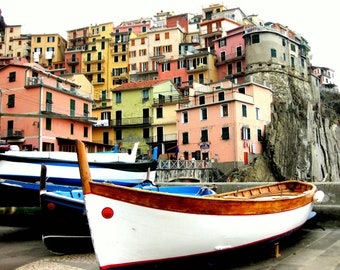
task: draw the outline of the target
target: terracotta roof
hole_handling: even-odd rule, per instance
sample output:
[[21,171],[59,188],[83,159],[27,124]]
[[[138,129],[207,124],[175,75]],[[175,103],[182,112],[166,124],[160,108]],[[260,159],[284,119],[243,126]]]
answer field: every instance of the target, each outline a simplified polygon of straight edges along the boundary
[[145,81],[135,82],[125,83],[111,90],[116,91],[131,89],[140,89],[152,87],[163,82],[170,81],[168,80],[147,80],[149,81]]

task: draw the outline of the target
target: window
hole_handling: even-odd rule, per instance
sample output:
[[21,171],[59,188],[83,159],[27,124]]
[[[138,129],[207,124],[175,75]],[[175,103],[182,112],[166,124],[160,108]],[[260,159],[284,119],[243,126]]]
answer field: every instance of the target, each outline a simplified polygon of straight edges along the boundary
[[171,45],[167,45],[163,47],[163,51],[169,53],[167,52],[172,52],[172,46]]
[[45,129],[48,130],[52,130],[52,119],[50,118],[46,118],[45,125]]
[[10,108],[14,108],[15,106],[15,94],[12,94],[8,95],[8,100],[7,107]]
[[250,128],[246,127],[242,127],[241,132],[241,139],[244,140],[250,140]]
[[229,115],[228,110],[228,104],[225,104],[221,106],[221,116],[224,117],[228,117],[228,113]]
[[208,130],[201,130],[201,142],[208,142]]
[[221,53],[220,59],[221,57],[221,61],[225,61],[226,59],[226,53],[227,52],[223,51]]
[[219,48],[223,47],[227,45],[226,38],[222,38],[224,39],[220,39],[218,42],[218,44]]
[[277,49],[271,49],[271,56],[272,58],[276,58],[277,57],[276,50]]
[[87,116],[88,118],[89,114],[88,104],[84,104],[83,107],[83,114],[86,118]]
[[241,62],[237,62],[236,65],[237,73],[241,73],[242,71],[242,63]]
[[189,86],[192,86],[194,82],[194,77],[191,73],[188,77]]
[[160,34],[155,34],[155,39],[156,41],[160,40]]
[[122,101],[122,96],[121,92],[116,92],[116,103],[121,103]]
[[238,93],[246,94],[245,93],[245,87],[242,87],[238,88]]
[[257,129],[257,135],[258,141],[263,141],[262,130],[261,129]]
[[74,125],[72,122],[70,125],[70,134],[73,135],[74,133]]
[[168,63],[163,63],[162,65],[162,69],[163,73],[165,71],[170,71],[170,62],[166,62]]
[[182,112],[182,123],[188,123],[188,112],[186,111],[184,112]]
[[122,140],[122,130],[118,129],[118,131],[116,128],[115,132],[115,136],[116,140]]
[[52,103],[53,105],[52,97],[52,93],[50,92],[46,92],[46,111],[48,112],[52,112]]
[[295,68],[295,59],[292,55],[291,57],[291,67],[294,68]]
[[233,68],[232,64],[228,64],[228,75],[232,75],[233,73]]
[[242,115],[243,117],[247,117],[247,106],[243,104],[242,107]]
[[222,140],[229,140],[230,138],[229,131],[229,127],[222,127],[222,134],[221,136]]
[[157,118],[163,118],[163,107],[158,107],[157,109],[156,107],[156,112]]
[[148,100],[149,100],[149,90],[143,90],[142,93],[142,101],[144,102]]
[[170,33],[169,32],[165,32],[164,35],[165,35],[165,39],[169,39],[170,37]]
[[71,99],[70,102],[70,116],[75,116],[75,100]]
[[236,53],[238,57],[241,56],[242,56],[242,47],[240,46],[239,45],[236,49]]
[[178,60],[178,69],[185,68],[186,66],[186,62],[183,60]]
[[150,138],[149,133],[149,128],[143,128],[143,138],[146,139]]
[[296,48],[294,44],[291,44],[290,49],[291,47],[291,51],[296,52]]
[[207,108],[202,108],[201,111],[201,120],[207,120],[208,116],[207,118]]
[[205,104],[205,96],[200,96],[199,99],[199,104],[201,105]]
[[183,132],[182,135],[182,144],[188,144],[189,142],[189,133],[187,132]]
[[260,108],[255,108],[256,112],[256,120],[260,120]]
[[88,136],[88,127],[84,127],[84,137],[87,138]]
[[55,41],[55,37],[54,36],[51,36],[47,37],[47,42],[50,42],[48,43],[53,42]]
[[182,77],[175,77],[174,80],[175,87],[176,86],[178,87],[182,85],[181,78]]
[[218,95],[218,99],[219,101],[223,101],[225,98],[224,92],[219,92]]
[[9,75],[9,82],[15,82],[16,80],[16,72],[10,72]]
[[255,34],[251,36],[251,42],[252,44],[259,43],[260,43],[260,36],[257,34]]

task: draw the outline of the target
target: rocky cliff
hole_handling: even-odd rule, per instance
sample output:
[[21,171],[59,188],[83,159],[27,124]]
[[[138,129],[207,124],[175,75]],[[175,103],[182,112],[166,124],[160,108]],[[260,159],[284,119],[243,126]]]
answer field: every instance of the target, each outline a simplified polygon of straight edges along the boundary
[[[248,73],[248,79],[258,82],[264,82],[272,87],[273,91],[272,121],[266,130],[266,137],[264,159],[274,176],[277,180],[290,179],[297,179],[309,181],[321,181],[340,182],[340,130],[337,124],[322,116],[320,93],[316,78],[312,76],[307,77],[296,74],[292,71],[285,71],[279,66],[276,71],[274,66],[266,69],[254,70]],[[255,171],[260,171],[258,167]]]

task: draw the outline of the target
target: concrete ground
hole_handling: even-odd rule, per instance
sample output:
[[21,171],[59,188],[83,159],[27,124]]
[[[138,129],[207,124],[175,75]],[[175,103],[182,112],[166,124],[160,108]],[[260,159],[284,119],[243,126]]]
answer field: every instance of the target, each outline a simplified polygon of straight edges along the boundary
[[[319,218],[318,216],[305,225],[298,231],[285,238],[280,240],[278,248],[274,243],[268,243],[244,248],[226,253],[210,256],[172,262],[155,266],[147,266],[137,269],[255,269],[259,269],[312,270],[316,269],[329,270],[340,270],[340,224],[339,220]],[[60,270],[90,270],[99,269],[94,254],[54,255],[47,251],[42,242],[40,234],[38,230],[31,228],[0,226],[0,270],[11,270],[15,269],[20,270]]]

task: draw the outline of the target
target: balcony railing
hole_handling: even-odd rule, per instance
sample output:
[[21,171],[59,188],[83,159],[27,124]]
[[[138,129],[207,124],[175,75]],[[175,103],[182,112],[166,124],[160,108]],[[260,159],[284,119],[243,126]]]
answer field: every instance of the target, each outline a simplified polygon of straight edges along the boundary
[[154,143],[159,143],[173,141],[177,141],[177,134],[175,133],[171,134],[166,134],[162,136],[158,137],[160,136],[153,136],[151,139],[153,144]]
[[127,118],[117,119],[113,119],[113,126],[123,126],[146,125],[150,125],[152,121],[151,122],[151,117],[136,117],[134,118]]
[[23,138],[24,136],[24,130],[8,129],[3,129],[5,130],[1,130],[1,136],[2,140],[4,138]]

